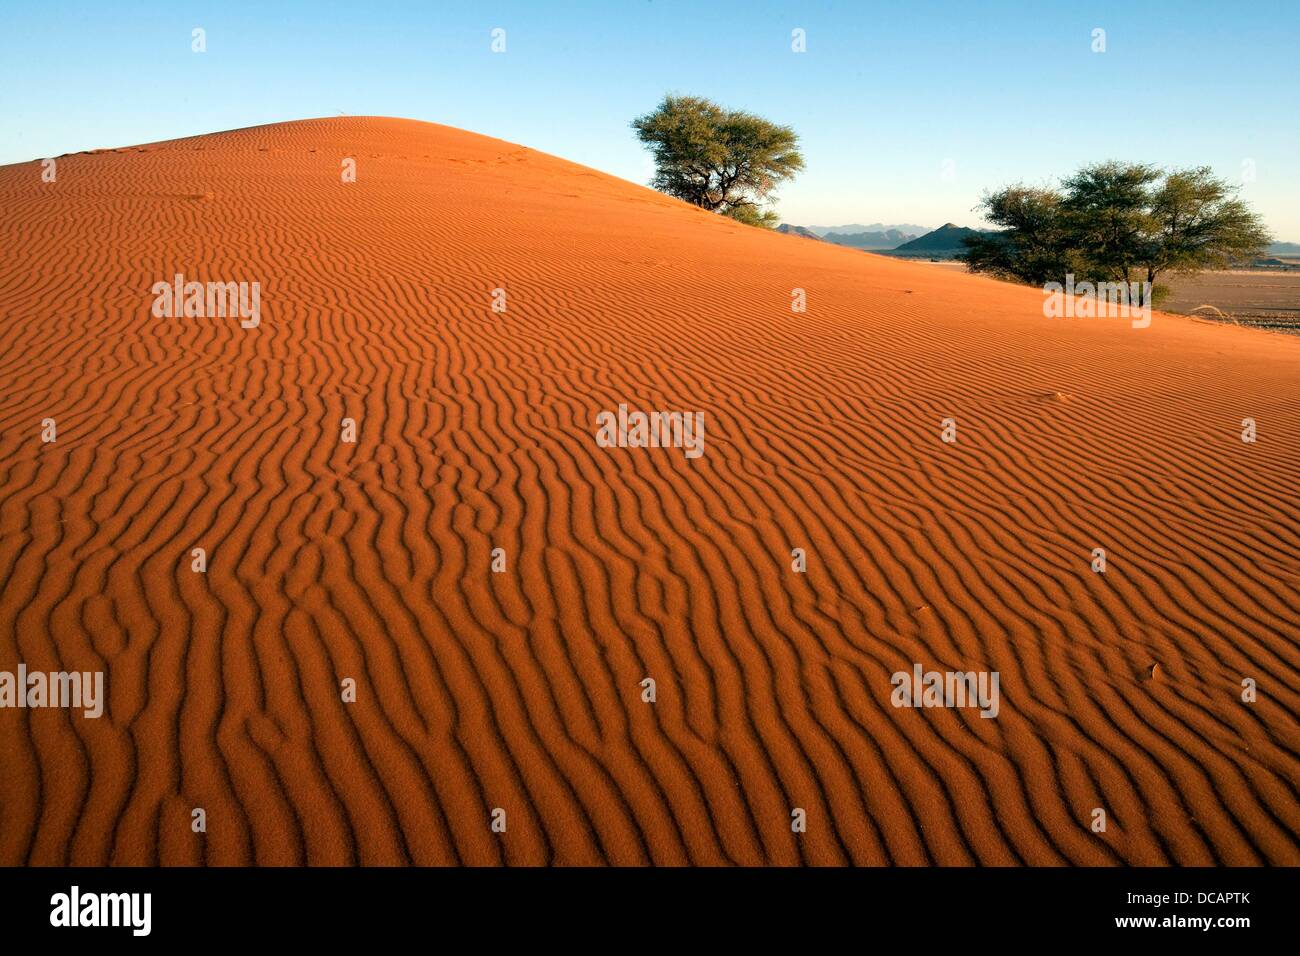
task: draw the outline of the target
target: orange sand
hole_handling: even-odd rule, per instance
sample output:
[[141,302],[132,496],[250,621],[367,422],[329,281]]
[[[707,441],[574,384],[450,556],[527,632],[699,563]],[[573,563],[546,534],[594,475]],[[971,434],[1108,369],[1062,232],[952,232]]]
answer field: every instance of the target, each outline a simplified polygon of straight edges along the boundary
[[[0,864],[695,863],[1300,864],[1300,339],[1160,315],[1143,331],[1122,320],[1044,319],[1040,291],[747,228],[578,165],[482,136],[413,121],[347,117],[297,122],[60,158],[53,184],[34,162],[0,168],[0,670],[106,670],[109,708],[99,721],[61,710],[0,710]],[[233,318],[153,318],[151,286],[180,272],[188,279],[261,282],[262,326],[246,331]],[[706,412],[706,453],[596,447],[595,414],[630,407]],[[893,708],[890,675],[920,662],[926,669],[999,671],[1001,711]],[[342,418],[358,420],[357,444],[339,442]],[[208,573],[190,571],[191,548],[207,548]],[[1242,417],[1258,420],[1258,443],[1240,441]],[[944,417],[958,420],[957,444],[938,440]],[[791,571],[791,549],[807,549],[808,573]],[[807,810],[807,833],[790,832],[793,807]],[[1089,569],[1093,547],[1108,551],[1106,574]],[[44,418],[57,419],[57,443],[40,443]],[[657,703],[641,702],[642,678],[657,680]],[[1240,701],[1244,677],[1258,681],[1258,702]],[[357,703],[339,699],[344,677],[357,679]],[[339,181],[346,156],[357,158],[357,182]],[[806,289],[807,313],[791,313],[792,289]],[[206,810],[207,833],[191,832],[192,808]],[[506,549],[507,572],[489,572],[495,547]],[[507,290],[507,313],[492,312],[492,289]],[[488,826],[495,807],[507,810],[506,834]],[[1107,810],[1107,832],[1090,831],[1095,807]]]

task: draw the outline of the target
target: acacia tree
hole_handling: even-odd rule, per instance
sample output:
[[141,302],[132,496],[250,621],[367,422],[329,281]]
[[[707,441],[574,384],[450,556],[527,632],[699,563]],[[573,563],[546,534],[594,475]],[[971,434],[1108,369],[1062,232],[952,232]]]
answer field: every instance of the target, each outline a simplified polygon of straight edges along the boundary
[[751,224],[772,228],[778,215],[762,205],[770,201],[773,188],[805,167],[797,136],[790,127],[777,125],[748,112],[728,110],[702,97],[667,95],[655,111],[636,118],[631,125],[640,140],[652,150],[657,170],[651,184],[654,188],[708,210]]
[[973,271],[986,272],[1004,278],[1039,284],[1054,280],[1073,269],[1061,208],[1061,197],[1053,190],[1016,185],[985,196],[979,207],[985,219],[1001,228],[999,232],[967,237],[965,259]]
[[1063,230],[1071,247],[1079,252],[1086,261],[1091,278],[1126,283],[1131,280],[1133,269],[1144,254],[1150,242],[1153,224],[1149,212],[1153,184],[1161,177],[1160,169],[1144,164],[1131,164],[1110,161],[1084,167],[1062,182],[1064,193],[1060,206],[1064,215]]
[[1223,267],[1260,253],[1271,239],[1259,216],[1236,196],[1236,187],[1214,176],[1209,167],[1163,172],[1152,166],[1111,161],[1087,166],[1061,182],[1061,190],[1012,186],[985,196],[979,208],[987,220],[1003,228],[999,233],[968,239],[964,259],[972,269],[1037,284],[1063,280],[1071,272],[1078,280],[1128,282],[1144,277],[1151,294],[1160,275]]
[[1149,199],[1149,233],[1137,263],[1146,270],[1147,281],[1153,285],[1157,277],[1164,272],[1185,273],[1211,268],[1222,268],[1260,253],[1272,239],[1258,215],[1236,196],[1236,188],[1215,177],[1207,166],[1169,174]]

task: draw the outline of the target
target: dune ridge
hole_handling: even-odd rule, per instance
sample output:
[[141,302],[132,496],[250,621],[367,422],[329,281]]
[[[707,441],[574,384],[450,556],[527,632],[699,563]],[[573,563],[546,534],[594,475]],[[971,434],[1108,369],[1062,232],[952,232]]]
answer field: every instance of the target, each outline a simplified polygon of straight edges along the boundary
[[[609,176],[523,147],[429,123],[337,116],[59,157],[53,184],[30,162],[0,170],[0,669],[105,670],[109,705],[99,721],[56,710],[0,710],[0,864],[1300,864],[1300,454],[1300,340],[1161,314],[1144,330],[1120,320],[1044,319],[1042,292],[744,227]],[[232,319],[152,317],[150,286],[179,272],[192,279],[261,282],[262,325],[247,331]],[[704,411],[707,452],[597,447],[595,415],[619,407]],[[924,668],[1000,672],[1001,713],[891,707],[891,673]],[[958,442],[940,442],[940,419],[957,419]],[[207,573],[189,570],[193,547],[207,549]],[[1258,421],[1258,443],[1239,440],[1244,417]],[[345,417],[358,422],[356,445],[339,442]],[[794,807],[807,810],[807,833],[790,832]],[[1245,677],[1259,682],[1256,704],[1239,699]],[[1089,569],[1093,548],[1106,548],[1107,573]],[[807,549],[807,573],[791,571],[793,548]],[[357,680],[357,702],[340,700],[342,678]],[[58,422],[57,442],[40,443],[44,418]],[[344,157],[356,158],[357,182],[340,181]],[[643,678],[656,679],[657,702],[641,702]],[[491,831],[493,808],[506,809],[507,832]],[[205,809],[207,833],[191,831],[192,809]],[[1107,811],[1107,832],[1089,830],[1096,807]],[[806,290],[807,312],[791,312],[793,289]]]

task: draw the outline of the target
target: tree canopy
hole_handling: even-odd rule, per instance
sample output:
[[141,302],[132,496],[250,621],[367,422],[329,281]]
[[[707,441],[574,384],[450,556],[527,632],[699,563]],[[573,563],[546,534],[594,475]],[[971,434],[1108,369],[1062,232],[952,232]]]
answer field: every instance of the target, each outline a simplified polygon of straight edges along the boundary
[[652,187],[701,207],[750,224],[771,228],[778,221],[775,211],[763,205],[772,201],[772,189],[804,168],[804,160],[798,149],[798,137],[790,127],[778,125],[748,112],[729,110],[701,97],[667,95],[656,110],[636,118],[631,124],[641,142],[651,148],[656,166]]
[[978,208],[1001,232],[966,239],[965,260],[972,270],[1037,284],[1063,280],[1071,272],[1077,280],[1127,282],[1145,280],[1152,291],[1161,275],[1220,268],[1260,253],[1271,239],[1261,220],[1236,194],[1236,187],[1216,177],[1208,167],[1163,172],[1154,166],[1108,161],[1087,166],[1062,181],[1060,189],[1038,188],[1017,184],[986,195]]

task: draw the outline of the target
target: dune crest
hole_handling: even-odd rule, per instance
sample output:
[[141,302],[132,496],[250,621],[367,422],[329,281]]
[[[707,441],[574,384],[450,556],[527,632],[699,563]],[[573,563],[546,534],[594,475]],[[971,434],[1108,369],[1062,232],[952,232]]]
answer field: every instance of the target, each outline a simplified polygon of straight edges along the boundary
[[[97,721],[60,709],[0,709],[0,864],[844,864],[1300,864],[1300,402],[1300,340],[1158,314],[1145,330],[1121,320],[1044,318],[1042,292],[745,227],[579,165],[477,134],[406,120],[339,116],[59,157],[55,182],[43,182],[39,161],[0,169],[0,670],[105,672],[106,707]],[[707,416],[707,453],[597,443],[597,415],[623,406]],[[891,705],[891,674],[996,672],[997,708]],[[259,322],[154,307],[152,286],[175,278],[260,285]],[[1257,442],[1240,440],[1243,418],[1258,422]]]

